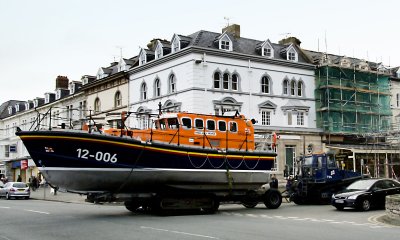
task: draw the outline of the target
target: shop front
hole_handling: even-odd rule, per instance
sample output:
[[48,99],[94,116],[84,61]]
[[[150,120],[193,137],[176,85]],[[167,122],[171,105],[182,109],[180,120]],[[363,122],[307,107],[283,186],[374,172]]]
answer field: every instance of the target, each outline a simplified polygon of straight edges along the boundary
[[36,176],[38,175],[38,171],[32,159],[26,158],[18,158],[20,159],[16,159],[8,160],[4,161],[5,165],[5,174],[8,179],[8,181],[16,181],[29,182],[32,177],[32,176]]

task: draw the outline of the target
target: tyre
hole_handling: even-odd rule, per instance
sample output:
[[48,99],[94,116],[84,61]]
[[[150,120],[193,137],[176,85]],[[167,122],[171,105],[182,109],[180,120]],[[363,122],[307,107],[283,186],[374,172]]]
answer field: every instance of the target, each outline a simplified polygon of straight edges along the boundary
[[335,206],[335,208],[339,211],[341,211],[345,208],[342,206]]
[[213,214],[218,211],[220,204],[219,200],[215,198],[213,198],[212,201],[212,207],[208,208],[203,208],[203,211],[207,214]]
[[259,198],[256,192],[254,191],[249,191],[243,198],[241,202],[243,206],[245,206],[247,208],[253,208],[258,205],[259,201]]
[[272,209],[278,209],[282,202],[282,198],[281,193],[277,190],[273,189],[269,189],[264,195],[264,203],[267,208]]
[[140,203],[139,203],[135,201],[125,201],[124,204],[127,210],[131,211],[132,212],[136,212],[137,209],[141,206]]
[[359,204],[358,207],[359,210],[364,211],[369,211],[371,208],[371,204],[370,200],[366,198],[367,199],[362,199]]

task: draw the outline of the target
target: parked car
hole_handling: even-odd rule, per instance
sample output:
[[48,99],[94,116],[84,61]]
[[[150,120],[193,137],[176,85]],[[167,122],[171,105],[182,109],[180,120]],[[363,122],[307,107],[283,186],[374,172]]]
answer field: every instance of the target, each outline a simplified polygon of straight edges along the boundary
[[364,211],[368,211],[372,208],[385,208],[385,198],[387,195],[400,194],[400,182],[393,179],[362,179],[364,180],[359,180],[351,184],[342,191],[338,193],[333,194],[331,203],[338,210],[342,210],[346,207],[354,208],[358,210]]
[[29,187],[26,183],[20,182],[7,182],[4,186],[0,187],[0,197],[5,197],[6,199],[15,198],[22,198],[29,199],[30,195],[30,191]]

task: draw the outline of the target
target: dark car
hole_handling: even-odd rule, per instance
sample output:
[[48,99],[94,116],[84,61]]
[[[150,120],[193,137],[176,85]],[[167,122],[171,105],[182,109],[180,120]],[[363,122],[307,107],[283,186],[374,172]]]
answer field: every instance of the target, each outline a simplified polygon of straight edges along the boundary
[[340,192],[332,195],[332,204],[337,210],[342,210],[346,207],[354,208],[358,210],[364,211],[368,211],[372,208],[385,208],[385,198],[387,195],[400,194],[400,182],[393,179],[362,179],[364,180],[359,180],[349,185],[347,188]]

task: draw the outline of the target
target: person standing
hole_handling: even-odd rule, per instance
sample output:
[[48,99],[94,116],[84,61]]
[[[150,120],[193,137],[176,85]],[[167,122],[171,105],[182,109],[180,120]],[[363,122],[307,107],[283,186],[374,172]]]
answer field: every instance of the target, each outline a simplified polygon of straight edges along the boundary
[[277,179],[275,174],[274,173],[271,177],[271,180],[269,184],[270,184],[270,188],[278,189],[278,179]]

